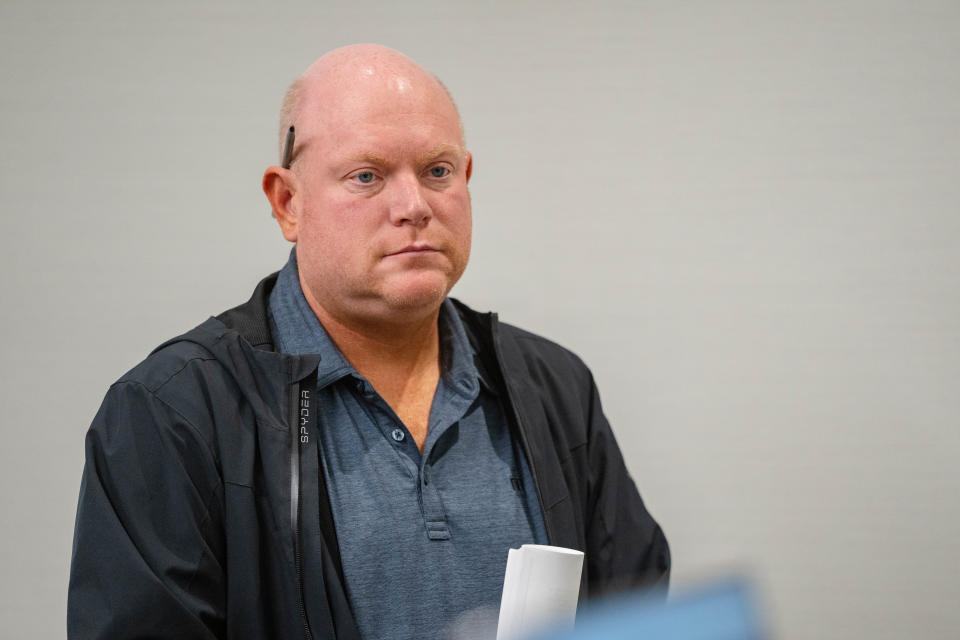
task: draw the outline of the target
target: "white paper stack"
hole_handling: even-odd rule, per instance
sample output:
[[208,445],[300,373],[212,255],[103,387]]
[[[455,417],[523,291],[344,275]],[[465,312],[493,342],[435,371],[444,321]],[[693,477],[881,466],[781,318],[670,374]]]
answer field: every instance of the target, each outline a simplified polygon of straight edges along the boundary
[[565,548],[541,545],[526,544],[519,549],[509,549],[497,631],[497,640],[520,640],[547,628],[568,628],[573,626],[576,614],[584,554],[579,551]]

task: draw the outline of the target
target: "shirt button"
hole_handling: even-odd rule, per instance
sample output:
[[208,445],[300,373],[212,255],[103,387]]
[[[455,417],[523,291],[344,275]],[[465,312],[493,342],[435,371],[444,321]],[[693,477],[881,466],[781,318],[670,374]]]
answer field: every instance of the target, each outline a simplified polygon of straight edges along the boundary
[[405,436],[404,432],[398,428],[393,430],[391,434],[393,438],[396,442],[400,442],[404,440]]

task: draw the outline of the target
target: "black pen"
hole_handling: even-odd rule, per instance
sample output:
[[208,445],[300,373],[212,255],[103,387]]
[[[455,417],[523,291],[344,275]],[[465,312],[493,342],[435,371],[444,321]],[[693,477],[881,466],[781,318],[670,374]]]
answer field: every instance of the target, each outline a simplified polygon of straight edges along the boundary
[[294,126],[291,124],[286,136],[283,150],[281,166],[285,169],[289,169],[291,162],[294,143]]
[[[281,165],[283,169],[289,169],[291,164],[293,147],[294,145],[294,126],[291,125],[286,135],[281,160]],[[275,217],[275,212],[271,209],[270,213],[272,217]]]

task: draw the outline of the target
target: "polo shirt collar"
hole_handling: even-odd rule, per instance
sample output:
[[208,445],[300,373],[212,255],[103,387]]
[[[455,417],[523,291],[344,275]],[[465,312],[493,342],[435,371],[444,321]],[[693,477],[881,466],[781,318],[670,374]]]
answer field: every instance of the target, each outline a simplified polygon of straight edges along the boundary
[[[361,376],[342,354],[327,333],[306,300],[299,281],[295,247],[279,275],[270,296],[269,307],[276,350],[292,355],[315,354],[321,356],[318,368],[318,388],[323,388],[347,376],[363,380]],[[447,298],[441,306],[438,323],[443,383],[457,394],[475,398],[479,390],[478,381],[489,389],[494,389],[478,372],[475,362],[475,354],[462,322],[452,302]]]

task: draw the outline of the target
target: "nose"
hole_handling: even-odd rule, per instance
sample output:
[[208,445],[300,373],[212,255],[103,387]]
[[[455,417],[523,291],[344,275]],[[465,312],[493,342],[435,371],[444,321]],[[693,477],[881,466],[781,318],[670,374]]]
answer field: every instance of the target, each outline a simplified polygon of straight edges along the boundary
[[397,175],[394,180],[392,198],[390,210],[390,219],[393,224],[399,226],[405,224],[410,224],[416,227],[424,226],[432,216],[432,211],[424,193],[424,187],[416,175]]

